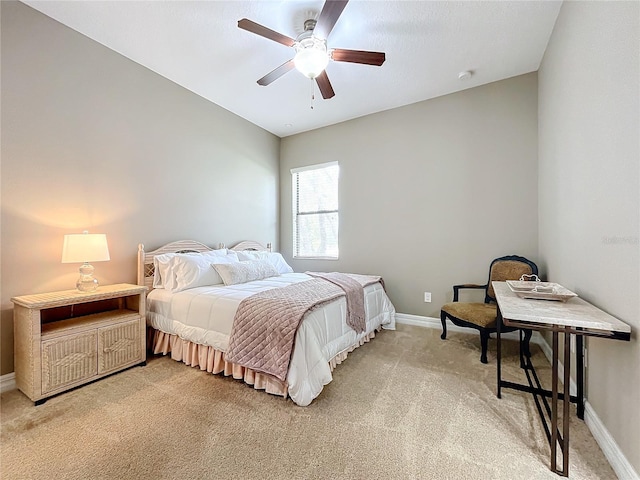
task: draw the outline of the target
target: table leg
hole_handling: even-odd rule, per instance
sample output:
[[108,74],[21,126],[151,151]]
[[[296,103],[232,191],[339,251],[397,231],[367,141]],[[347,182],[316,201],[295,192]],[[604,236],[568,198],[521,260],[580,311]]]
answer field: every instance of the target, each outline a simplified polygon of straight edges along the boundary
[[564,370],[563,391],[564,395],[563,404],[563,421],[562,442],[563,464],[563,469],[561,473],[564,476],[568,476],[569,464],[569,441],[570,437],[569,432],[570,410],[570,371],[571,353],[570,338],[571,336],[569,328],[565,328],[564,337]]
[[502,315],[499,307],[497,307],[496,329],[497,349],[497,356],[496,360],[497,368],[497,398],[501,398],[501,333]]
[[584,336],[576,333],[576,371],[577,393],[577,415],[579,419],[584,420],[584,414],[585,410],[584,403]]
[[552,471],[557,472],[557,456],[558,434],[558,332],[553,330],[552,335],[552,404],[551,433],[551,463],[550,467]]

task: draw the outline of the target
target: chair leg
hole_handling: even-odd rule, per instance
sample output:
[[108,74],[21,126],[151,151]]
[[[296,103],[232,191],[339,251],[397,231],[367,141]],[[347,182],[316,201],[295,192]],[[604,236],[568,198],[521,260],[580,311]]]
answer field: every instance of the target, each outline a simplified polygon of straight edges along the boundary
[[446,313],[443,311],[441,311],[441,317],[442,329],[443,331],[441,335],[441,339],[446,339],[447,330],[446,325]]
[[481,353],[481,357],[480,359],[481,363],[486,364],[488,363],[487,356],[488,341],[489,337],[489,332],[485,330],[480,330],[481,348],[482,349]]

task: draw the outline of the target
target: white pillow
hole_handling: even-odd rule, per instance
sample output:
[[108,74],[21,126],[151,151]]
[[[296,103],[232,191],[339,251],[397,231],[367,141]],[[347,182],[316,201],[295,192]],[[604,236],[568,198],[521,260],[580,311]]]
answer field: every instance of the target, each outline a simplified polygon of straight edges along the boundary
[[170,290],[173,286],[172,277],[169,273],[170,266],[172,259],[178,254],[172,253],[165,254],[154,256],[153,263],[154,261],[154,271],[153,288],[165,288]]
[[188,289],[203,286],[223,284],[222,278],[212,266],[213,263],[238,263],[237,255],[212,255],[210,251],[203,254],[194,255],[188,254],[179,254],[171,261],[171,269],[175,278],[175,282],[170,290],[174,293]]
[[292,273],[293,269],[287,263],[281,254],[277,252],[257,251],[238,251],[237,254],[240,261],[261,260],[265,260],[272,264],[280,274],[287,273]]
[[256,280],[259,280],[279,275],[278,271],[270,262],[262,260],[253,260],[251,261],[243,261],[225,264],[213,264],[214,268],[218,273],[226,286],[245,283]]
[[212,258],[216,259],[221,257],[227,260],[234,261],[240,261],[235,251],[232,251],[225,248],[225,249],[214,250],[200,253],[204,257]]
[[154,269],[153,288],[163,288],[172,291],[176,288],[176,279],[174,266],[176,257],[194,256],[221,257],[231,256],[227,257],[231,260],[239,261],[234,251],[229,251],[225,248],[199,253],[200,252],[180,253],[168,253],[154,256]]

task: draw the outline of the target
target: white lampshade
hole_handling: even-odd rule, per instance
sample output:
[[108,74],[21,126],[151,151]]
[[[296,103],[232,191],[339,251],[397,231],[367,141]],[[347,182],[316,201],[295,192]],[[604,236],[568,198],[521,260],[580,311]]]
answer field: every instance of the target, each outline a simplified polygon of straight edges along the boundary
[[84,264],[79,268],[80,276],[76,284],[78,290],[84,292],[92,292],[96,290],[98,286],[98,280],[93,277],[94,267],[88,263],[91,262],[106,261],[110,260],[106,236],[105,234],[90,234],[86,231],[82,234],[75,234],[65,235],[64,239],[62,255],[62,263],[80,263]]
[[62,263],[77,263],[106,261],[110,260],[107,241],[105,234],[94,234],[85,233],[81,234],[75,234],[65,235],[64,239],[62,255]]

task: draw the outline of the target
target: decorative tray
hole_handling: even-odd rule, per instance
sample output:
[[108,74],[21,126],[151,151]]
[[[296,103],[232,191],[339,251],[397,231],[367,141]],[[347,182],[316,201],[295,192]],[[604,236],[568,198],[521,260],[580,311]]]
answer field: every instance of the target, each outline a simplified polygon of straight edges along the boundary
[[578,295],[562,286],[556,283],[551,282],[531,281],[516,281],[508,280],[506,282],[510,289],[519,297],[527,299],[537,299],[557,301],[566,301]]

